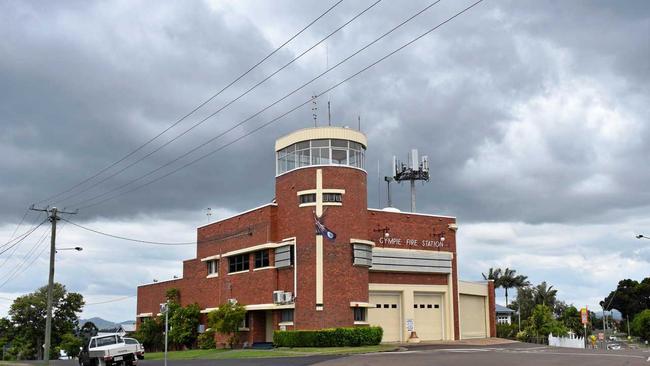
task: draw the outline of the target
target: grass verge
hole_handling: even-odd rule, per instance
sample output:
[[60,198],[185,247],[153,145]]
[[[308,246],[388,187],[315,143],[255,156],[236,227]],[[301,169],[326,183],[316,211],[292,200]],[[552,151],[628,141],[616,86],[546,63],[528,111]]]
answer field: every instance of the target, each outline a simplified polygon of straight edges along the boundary
[[[231,359],[254,358],[293,357],[316,355],[339,355],[393,351],[399,347],[391,345],[378,345],[376,346],[349,347],[313,348],[276,348],[268,350],[246,349],[237,349],[233,350],[227,349],[193,350],[168,352],[168,360],[174,360],[199,359]],[[145,360],[159,360],[164,358],[164,352],[146,353]]]

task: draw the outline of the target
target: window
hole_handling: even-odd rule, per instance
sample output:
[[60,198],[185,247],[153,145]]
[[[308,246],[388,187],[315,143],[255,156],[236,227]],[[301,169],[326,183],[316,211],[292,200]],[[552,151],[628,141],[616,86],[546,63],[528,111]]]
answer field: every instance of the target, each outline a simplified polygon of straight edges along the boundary
[[125,343],[128,344],[138,344],[138,342],[134,339],[128,338],[124,338]]
[[114,336],[108,336],[110,337],[106,337],[98,338],[96,339],[97,343],[97,347],[101,347],[104,346],[117,344],[116,337]]
[[229,258],[229,273],[249,270],[249,255],[248,253],[246,254],[238,255],[230,257]]
[[332,164],[345,165],[347,165],[347,150],[345,149],[334,149],[333,147],[332,152]]
[[281,322],[293,322],[294,316],[294,309],[283,309],[281,313]]
[[240,329],[244,329],[248,330],[249,328],[250,321],[249,320],[250,314],[251,313],[247,312],[244,317],[241,324],[240,325]]
[[339,193],[324,193],[323,196],[323,202],[341,202],[342,198],[342,195]]
[[263,250],[255,252],[255,268],[258,268],[267,267],[270,265],[269,262],[269,251],[267,250]]
[[300,202],[300,204],[317,202],[316,201],[316,194],[306,194],[299,196]]
[[335,139],[318,139],[296,143],[276,152],[277,166],[276,174],[281,174],[297,168],[313,165],[346,165],[359,168],[364,169],[365,147],[357,142]]
[[355,321],[365,322],[366,320],[366,308],[359,307],[355,307],[354,309],[353,307],[354,315],[354,321],[357,322]]
[[210,260],[206,262],[207,264],[207,271],[208,275],[217,274],[218,274],[219,270],[219,261],[217,260]]

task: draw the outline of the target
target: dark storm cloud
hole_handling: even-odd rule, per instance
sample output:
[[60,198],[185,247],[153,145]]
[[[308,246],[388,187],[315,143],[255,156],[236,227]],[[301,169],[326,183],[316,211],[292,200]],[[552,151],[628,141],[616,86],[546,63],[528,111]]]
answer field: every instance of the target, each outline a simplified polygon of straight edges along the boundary
[[[647,6],[641,2],[619,7],[586,3],[486,3],[331,93],[336,124],[355,126],[358,114],[371,141],[368,159],[370,202],[377,207],[376,160],[385,176],[393,153],[403,159],[412,146],[432,159],[432,182],[419,188],[419,208],[478,220],[564,221],[594,217],[594,207],[623,208],[650,204],[648,194],[630,197],[629,190],[639,190],[649,176],[634,169],[650,152],[647,144],[631,141],[627,151],[619,151],[602,161],[593,162],[595,149],[608,151],[609,146],[594,146],[593,129],[581,128],[587,106],[558,126],[541,126],[539,132],[547,155],[545,171],[526,171],[526,156],[504,169],[500,181],[469,172],[485,163],[486,145],[510,148],[505,136],[523,117],[515,115],[517,107],[525,109],[536,98],[551,97],[557,88],[570,87],[573,79],[588,79],[607,93],[588,95],[577,103],[588,103],[599,97],[612,98],[603,108],[624,111],[622,118],[641,120],[647,116],[647,61],[648,43],[642,35],[648,25]],[[11,3],[4,6],[0,78],[2,98],[3,191],[7,200],[1,213],[5,221],[16,220],[23,207],[82,180],[157,133],[272,49],[269,38],[279,37],[274,26],[279,23],[288,35],[325,9],[325,5],[283,4],[290,11],[278,11],[278,18],[249,14],[246,3],[237,13],[227,4],[224,11],[197,2],[165,5],[72,3],[66,5]],[[182,209],[196,210],[212,204],[239,210],[272,200],[273,140],[281,134],[309,125],[311,111],[307,108],[172,177],[90,210],[86,214],[113,217]],[[114,188],[157,167],[247,116],[324,69],[322,48],[246,98],[155,155],[94,189],[58,204],[67,206]],[[266,113],[211,146],[215,148],[348,75],[461,8],[456,3],[442,4],[384,41],[297,94],[294,98]],[[427,3],[402,4],[382,3],[327,43],[333,64]],[[179,132],[229,100],[360,9],[360,5],[344,4],[258,71],[171,132]],[[591,195],[585,203],[568,188],[599,174],[601,169],[608,169],[603,177],[621,185],[617,191]],[[407,208],[407,189],[395,188],[397,206]],[[322,124],[326,102],[320,98]],[[648,138],[643,125],[634,131]]]
[[[411,147],[430,157],[432,182],[417,186],[418,211],[458,216],[460,224],[460,271],[468,279],[480,279],[477,267],[514,266],[536,281],[549,280],[571,300],[597,304],[593,287],[606,294],[616,281],[608,277],[576,275],[587,263],[598,273],[609,273],[610,266],[636,279],[647,267],[647,251],[635,249],[632,232],[647,225],[650,142],[649,115],[650,6],[645,2],[487,1],[411,46],[318,100],[320,125],[326,123],[326,101],[331,99],[333,124],[356,127],[358,116],[369,141],[367,160],[369,205],[385,206],[385,183],[376,179],[388,174],[392,154],[404,160]],[[161,131],[240,74],[331,5],[319,2],[126,2],[5,2],[0,5],[0,189],[0,237],[8,238],[28,205],[67,188],[110,164]],[[80,213],[74,220],[127,236],[165,241],[185,241],[194,236],[194,228],[205,223],[204,208],[213,207],[217,219],[273,200],[274,141],[279,136],[313,124],[311,106],[306,106],[276,123],[172,176]],[[158,167],[248,117],[324,70],[328,57],[330,67],[429,3],[384,1],[328,41],[317,49],[229,108],[149,158],[95,188],[71,198],[59,197],[56,205],[69,206],[122,185]],[[80,257],[61,257],[59,276],[72,289],[100,300],[132,294],[137,284],[181,274],[180,260],[194,257],[193,248],[160,249],[129,245],[69,227],[64,230],[60,240],[86,246]],[[400,30],[303,90],[200,151],[151,177],[156,177],[238,137],[360,69],[460,10],[464,4],[443,1]],[[134,157],[141,157],[219,108],[370,4],[346,1],[239,83]],[[39,259],[31,270],[0,290],[5,298],[35,289],[46,276],[45,258]],[[89,313],[122,320],[133,316],[133,300]],[[393,185],[394,204],[408,211],[408,185]],[[109,265],[124,275],[120,281],[101,277]],[[0,273],[16,265],[28,249],[21,248]]]

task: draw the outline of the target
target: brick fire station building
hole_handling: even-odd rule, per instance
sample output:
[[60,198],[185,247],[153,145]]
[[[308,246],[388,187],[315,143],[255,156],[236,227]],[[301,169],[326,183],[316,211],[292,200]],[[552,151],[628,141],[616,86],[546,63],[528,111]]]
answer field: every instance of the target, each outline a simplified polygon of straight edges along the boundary
[[[230,300],[246,305],[247,317],[241,329],[241,340],[250,343],[272,341],[273,330],[283,329],[304,329],[380,325],[384,330],[383,342],[406,342],[414,330],[420,340],[449,340],[496,336],[494,291],[493,282],[467,282],[458,280],[456,232],[458,228],[455,217],[397,211],[393,209],[369,209],[367,205],[367,175],[364,166],[367,138],[360,132],[349,128],[321,127],[300,130],[278,139],[275,148],[276,158],[275,199],[270,203],[198,228],[196,257],[183,261],[183,278],[138,286],[137,311],[138,325],[145,318],[157,315],[167,289],[178,288],[182,305],[198,303],[204,315]],[[201,330],[205,328],[206,316],[202,316]]]

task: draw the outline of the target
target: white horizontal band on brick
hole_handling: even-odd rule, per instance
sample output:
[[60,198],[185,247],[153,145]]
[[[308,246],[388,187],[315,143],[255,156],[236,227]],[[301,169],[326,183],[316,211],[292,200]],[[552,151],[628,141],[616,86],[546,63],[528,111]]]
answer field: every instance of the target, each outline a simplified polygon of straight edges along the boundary
[[203,262],[207,261],[220,259],[221,255],[212,255],[207,257],[201,258],[202,263]]
[[[322,188],[322,193],[346,194],[344,189],[324,188],[323,190]],[[307,194],[316,194],[318,190],[314,189],[311,189],[307,190],[298,191],[296,196],[299,196]]]
[[375,246],[375,242],[368,240],[351,238],[350,241],[351,244],[356,244],[354,243],[360,244],[364,244],[369,245],[374,247]]
[[215,308],[206,308],[201,310],[200,313],[206,314],[204,313],[210,313],[212,311],[220,309],[217,307],[213,307]]
[[245,305],[245,309],[248,311],[261,310],[265,310],[286,309],[293,309],[295,308],[295,304],[285,304],[283,305],[270,303],[268,304],[257,304]]
[[137,315],[136,314],[136,318],[148,317],[152,317],[153,315],[153,313],[142,313]]
[[222,257],[227,257],[236,255],[255,251],[265,249],[271,249],[294,244],[294,242],[284,242],[276,243],[271,242],[258,245],[240,249],[232,251],[222,254]]
[[219,274],[217,273],[211,273],[213,274],[209,274],[205,277],[208,278],[215,278],[219,276]]
[[350,307],[363,307],[368,308],[373,307],[373,305],[369,303],[365,302],[350,302]]

